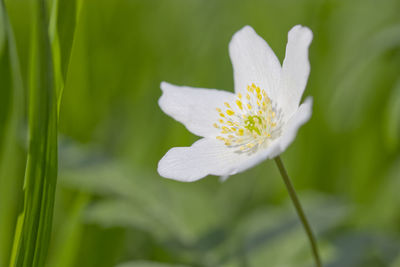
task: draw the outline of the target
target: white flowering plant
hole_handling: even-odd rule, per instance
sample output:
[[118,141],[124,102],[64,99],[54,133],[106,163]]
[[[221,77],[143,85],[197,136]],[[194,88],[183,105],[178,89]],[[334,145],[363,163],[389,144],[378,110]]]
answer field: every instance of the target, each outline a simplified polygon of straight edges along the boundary
[[282,65],[270,47],[250,26],[246,26],[235,34],[230,42],[229,49],[234,71],[235,94],[227,91],[211,89],[195,88],[184,86],[176,86],[165,82],[161,82],[162,95],[159,101],[159,105],[164,112],[185,125],[188,130],[202,138],[189,147],[172,148],[159,162],[158,170],[161,176],[187,182],[198,180],[210,174],[226,177],[243,171],[266,159],[274,158],[282,153],[295,139],[299,127],[309,120],[312,112],[312,98],[308,98],[300,105],[300,100],[305,89],[310,70],[310,66],[308,58],[308,48],[312,39],[312,33],[308,28],[298,25],[291,29],[289,33],[285,59]]
[[230,176],[243,171],[265,160],[274,158],[279,169],[294,205],[310,241],[316,265],[322,267],[315,238],[293,186],[279,156],[294,140],[300,127],[310,119],[312,112],[312,99],[310,96],[300,105],[301,98],[305,89],[310,71],[308,51],[313,35],[309,28],[297,24],[289,32],[285,58],[282,65],[268,44],[249,26],[245,26],[234,35],[228,48],[233,67],[235,93],[213,89],[207,89],[173,85],[165,82],[161,82],[162,95],[158,103],[164,112],[185,125],[188,130],[202,138],[189,147],[178,147],[170,149],[158,164],[158,171],[161,176],[179,181],[192,182],[211,174],[221,176],[223,181]]

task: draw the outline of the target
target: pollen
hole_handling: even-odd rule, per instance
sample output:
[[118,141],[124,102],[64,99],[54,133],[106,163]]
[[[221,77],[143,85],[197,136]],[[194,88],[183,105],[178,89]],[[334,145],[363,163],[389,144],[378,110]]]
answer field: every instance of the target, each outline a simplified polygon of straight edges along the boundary
[[236,103],[238,107],[242,110],[243,110],[243,105],[241,101],[240,100],[236,100]]
[[239,153],[251,154],[260,149],[267,147],[273,139],[277,138],[280,134],[281,128],[281,120],[280,112],[273,104],[266,91],[258,86],[254,83],[245,87],[245,93],[238,93],[233,101],[223,103],[225,111],[218,107],[216,109],[220,117],[216,119],[216,123],[213,124],[213,127],[219,130],[220,134],[216,138],[224,143],[228,147]]
[[226,113],[230,116],[234,115],[235,114],[234,111],[230,110],[227,110]]

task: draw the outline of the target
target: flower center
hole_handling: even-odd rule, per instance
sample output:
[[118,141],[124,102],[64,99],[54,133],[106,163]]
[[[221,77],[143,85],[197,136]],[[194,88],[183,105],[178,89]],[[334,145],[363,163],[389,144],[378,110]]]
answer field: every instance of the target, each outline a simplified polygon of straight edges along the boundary
[[280,113],[273,104],[265,91],[261,89],[253,83],[251,86],[247,86],[247,91],[245,97],[240,93],[237,94],[233,103],[224,102],[225,109],[216,108],[219,114],[218,121],[212,125],[220,130],[220,134],[216,138],[226,144],[224,145],[237,150],[234,152],[243,153],[253,153],[261,147],[266,147],[274,139],[280,135],[281,124]]

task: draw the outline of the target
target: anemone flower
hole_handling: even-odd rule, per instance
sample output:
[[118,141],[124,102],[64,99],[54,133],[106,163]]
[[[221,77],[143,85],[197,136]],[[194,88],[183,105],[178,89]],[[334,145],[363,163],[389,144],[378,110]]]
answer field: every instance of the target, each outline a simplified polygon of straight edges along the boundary
[[314,237],[290,180],[279,156],[294,140],[300,127],[310,119],[312,112],[312,98],[309,97],[300,105],[301,98],[306,86],[310,70],[310,64],[308,58],[308,49],[313,36],[309,28],[298,25],[289,30],[285,58],[282,65],[270,47],[250,26],[246,26],[234,34],[229,46],[229,51],[234,73],[234,93],[222,90],[177,86],[165,82],[161,82],[162,95],[158,103],[164,112],[186,126],[189,131],[201,138],[189,147],[177,147],[170,149],[157,165],[160,176],[186,182],[192,182],[209,175],[221,176],[224,181],[229,176],[244,171],[265,160],[274,158],[280,171],[299,216],[310,240],[317,266],[321,266]]
[[281,154],[295,139],[299,127],[310,119],[312,111],[312,98],[308,98],[300,105],[300,101],[306,85],[310,70],[310,66],[308,58],[308,48],[312,39],[312,33],[308,28],[297,25],[289,31],[285,58],[282,66],[274,53],[266,42],[249,26],[245,26],[234,35],[229,46],[229,51],[234,71],[235,94],[222,90],[195,88],[184,86],[176,86],[165,82],[161,82],[162,95],[158,103],[164,112],[186,126],[189,131],[204,138],[197,141],[190,147],[178,147],[170,149],[158,164],[158,171],[161,176],[181,181],[190,182],[200,179],[210,174],[225,177],[241,172],[259,163],[264,160],[273,158]]

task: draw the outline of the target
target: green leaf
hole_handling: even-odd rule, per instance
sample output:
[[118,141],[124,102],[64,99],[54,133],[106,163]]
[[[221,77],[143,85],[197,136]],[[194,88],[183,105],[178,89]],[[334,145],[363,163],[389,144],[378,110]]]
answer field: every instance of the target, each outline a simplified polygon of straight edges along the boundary
[[62,168],[60,178],[65,185],[96,194],[111,196],[109,200],[100,201],[93,204],[87,211],[87,220],[108,226],[124,226],[129,225],[147,231],[156,237],[162,239],[170,236],[184,243],[194,243],[199,234],[206,229],[213,220],[211,204],[204,201],[203,192],[193,191],[188,196],[187,191],[180,191],[175,188],[165,186],[165,181],[153,174],[135,169],[133,170],[113,161],[103,161],[78,168]]
[[46,10],[46,2],[38,0],[33,3],[34,19],[32,25],[32,33],[29,94],[29,145],[24,187],[24,207],[20,219],[20,232],[16,232],[15,249],[12,260],[11,266],[43,266],[45,261],[50,238],[57,176],[57,102],[53,77],[53,66],[50,43],[48,35],[48,26]]
[[[43,266],[45,262],[50,239],[57,178],[57,140],[59,109],[72,46],[78,10],[78,1],[54,0],[51,25],[49,25],[47,13],[47,2],[43,0],[36,0],[33,4],[33,14],[30,70],[29,105],[29,147],[24,188],[25,194],[23,211],[19,218],[17,232],[16,230],[11,266]],[[70,11],[58,16],[62,8]],[[50,40],[49,31],[52,36]]]
[[60,67],[63,79],[65,80],[67,75],[70,59],[72,47],[73,45],[76,27],[78,21],[81,2],[80,0],[75,0],[71,1],[67,0],[54,0],[50,22],[50,32],[52,44],[54,46],[59,46],[55,49],[61,54],[57,58],[60,62]]
[[[0,266],[4,266],[8,265],[12,244],[12,237],[16,223],[18,203],[22,193],[23,173],[25,162],[25,156],[22,148],[23,140],[20,133],[23,121],[23,106],[24,102],[21,73],[15,44],[13,31],[9,19],[3,0],[0,0],[0,75],[1,79],[0,90],[0,223]],[[10,203],[16,203],[11,206]]]
[[[171,232],[168,229],[168,224],[165,224],[165,221],[157,219],[153,214],[147,211],[142,207],[138,207],[133,203],[121,200],[104,200],[91,205],[86,212],[86,221],[103,225],[105,227],[114,227],[118,226],[123,227],[129,227],[139,229],[148,232],[157,237],[161,240],[163,238],[165,239],[171,236]],[[172,236],[179,234],[173,231]]]
[[76,27],[79,16],[81,1],[79,0],[53,0],[52,11],[49,26],[50,37],[54,66],[54,77],[57,90],[58,106],[58,111],[60,108],[61,96],[65,85],[72,48],[74,41]]

